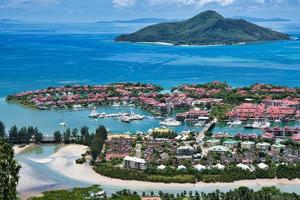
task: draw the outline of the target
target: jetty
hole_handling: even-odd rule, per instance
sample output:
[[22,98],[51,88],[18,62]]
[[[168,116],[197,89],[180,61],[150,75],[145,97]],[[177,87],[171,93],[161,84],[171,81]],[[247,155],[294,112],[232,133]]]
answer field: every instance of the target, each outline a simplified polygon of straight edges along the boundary
[[197,138],[196,136],[196,141],[199,142],[203,141],[204,137],[205,137],[205,133],[213,127],[217,122],[218,121],[217,118],[214,118],[214,119],[208,122],[200,132],[199,131]]

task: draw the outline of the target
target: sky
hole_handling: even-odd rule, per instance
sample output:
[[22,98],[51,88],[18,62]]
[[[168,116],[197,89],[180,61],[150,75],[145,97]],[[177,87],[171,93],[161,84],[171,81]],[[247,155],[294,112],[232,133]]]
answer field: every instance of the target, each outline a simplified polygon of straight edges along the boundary
[[0,19],[11,19],[29,21],[77,22],[86,22],[105,21],[121,19],[128,19],[152,17],[174,19],[185,19],[206,10],[215,10],[227,17],[240,16],[271,18],[277,17],[298,20],[300,20],[300,0],[0,0]]

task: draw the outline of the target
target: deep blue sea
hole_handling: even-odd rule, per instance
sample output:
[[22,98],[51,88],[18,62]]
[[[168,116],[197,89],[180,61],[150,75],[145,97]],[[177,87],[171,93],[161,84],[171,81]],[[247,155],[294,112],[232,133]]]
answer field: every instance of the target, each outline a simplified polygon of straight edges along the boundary
[[[4,102],[4,97],[8,94],[27,90],[67,84],[98,84],[124,81],[156,83],[168,89],[173,86],[185,83],[201,83],[215,80],[226,81],[234,86],[243,86],[258,82],[269,83],[291,86],[300,86],[300,36],[300,22],[260,23],[261,25],[290,34],[296,39],[288,41],[265,42],[252,44],[227,46],[197,46],[190,47],[124,43],[114,42],[113,39],[119,34],[131,32],[149,24],[95,23],[36,23],[14,22],[0,22],[0,98],[0,119],[9,126],[13,124],[22,125],[38,125],[44,131],[50,132],[57,128],[57,124],[61,121],[62,114],[54,111],[34,111]],[[71,112],[63,115],[72,126],[80,126],[86,124],[94,128],[96,123],[86,120],[87,110],[86,113],[78,112]],[[116,125],[109,122],[104,124],[114,131],[126,131],[124,125]],[[140,129],[145,130],[159,124],[149,122],[148,125],[128,127],[133,131]]]

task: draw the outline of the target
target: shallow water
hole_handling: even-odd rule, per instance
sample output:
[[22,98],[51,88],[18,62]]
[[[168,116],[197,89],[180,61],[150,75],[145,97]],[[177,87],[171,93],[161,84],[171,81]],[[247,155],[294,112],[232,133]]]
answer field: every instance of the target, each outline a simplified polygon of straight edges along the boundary
[[[269,83],[292,86],[300,86],[300,40],[266,42],[246,45],[189,47],[155,45],[143,44],[119,43],[112,41],[118,34],[132,32],[147,24],[93,23],[88,24],[66,23],[33,23],[11,22],[0,22],[0,120],[5,122],[7,129],[14,124],[19,126],[32,125],[37,126],[46,134],[51,134],[56,130],[61,129],[58,125],[63,119],[73,128],[87,125],[92,129],[102,123],[114,132],[145,131],[158,125],[158,121],[148,119],[143,122],[136,122],[127,124],[108,119],[96,122],[87,118],[89,111],[73,112],[37,111],[6,103],[4,99],[6,95],[26,90],[69,84],[98,84],[116,82],[147,82],[161,85],[167,89],[185,83],[202,83],[217,80],[226,81],[234,86],[244,86],[259,82]],[[291,34],[293,36],[300,38],[300,22],[281,22],[279,23],[262,23],[262,25]],[[106,110],[115,111],[111,108],[102,108],[98,111]],[[180,127],[181,131],[191,127]],[[142,113],[145,111],[137,110],[136,112]]]
[[[86,187],[91,185],[83,181],[80,181],[69,178],[59,173],[58,171],[51,169],[44,164],[35,161],[34,159],[41,159],[46,158],[51,155],[58,150],[61,146],[53,145],[45,145],[41,146],[37,146],[31,149],[16,156],[16,158],[22,165],[21,175],[20,182],[18,186],[18,192],[20,192],[21,196],[29,196],[33,195],[38,194],[43,191],[59,189],[63,188],[80,187]],[[161,188],[162,191],[176,194],[185,190],[190,191],[211,192],[217,189],[221,191],[227,191],[234,188],[229,186],[213,187],[205,186],[200,188],[198,186],[197,188],[193,187],[185,189],[179,188],[175,189]],[[110,185],[112,184],[108,182],[100,186],[109,194],[122,190],[125,186]],[[294,192],[300,194],[299,185],[295,184],[296,185],[277,185],[277,187],[283,191],[288,192]],[[129,189],[134,190],[140,193],[144,191],[144,192],[149,193],[152,191],[158,193],[159,190],[148,189],[146,188],[142,190],[134,188],[126,188]],[[251,188],[257,190],[261,188],[260,186],[248,186]],[[33,181],[34,184],[30,187],[28,187],[28,181]]]

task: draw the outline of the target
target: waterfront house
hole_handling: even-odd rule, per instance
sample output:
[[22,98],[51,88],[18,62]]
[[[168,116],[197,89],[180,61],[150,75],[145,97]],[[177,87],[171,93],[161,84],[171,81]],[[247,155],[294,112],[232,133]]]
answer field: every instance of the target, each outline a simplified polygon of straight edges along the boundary
[[270,143],[263,142],[261,143],[257,143],[256,145],[256,149],[263,151],[267,151],[271,145],[270,144]]
[[271,147],[271,150],[275,152],[280,152],[282,150],[286,149],[286,145],[281,144],[277,143],[275,145],[274,143]]
[[270,167],[266,164],[264,163],[260,163],[256,166],[259,168],[263,170],[266,170]]
[[177,150],[176,152],[177,156],[191,156],[193,155],[195,151],[193,147],[189,146],[180,146]]
[[213,152],[224,153],[229,151],[229,148],[221,145],[216,145],[218,146],[213,146],[208,148],[208,152]]
[[251,150],[255,148],[255,143],[251,141],[245,141],[241,142],[241,149],[247,150]]
[[139,158],[135,157],[126,156],[124,159],[124,167],[128,169],[147,170],[146,169],[148,168],[147,163],[148,162],[144,159]]
[[222,143],[223,145],[224,146],[230,148],[228,149],[233,149],[237,147],[238,143],[236,140],[229,139],[227,140]]
[[177,168],[177,170],[181,171],[182,170],[186,170],[186,167],[183,165],[179,165]]
[[156,168],[159,170],[163,170],[167,167],[165,165],[161,165]]
[[199,172],[206,169],[206,166],[199,164],[197,165],[195,165],[194,168]]
[[220,140],[216,139],[211,139],[206,141],[205,140],[205,144],[208,148],[209,147],[215,146],[220,144]]

